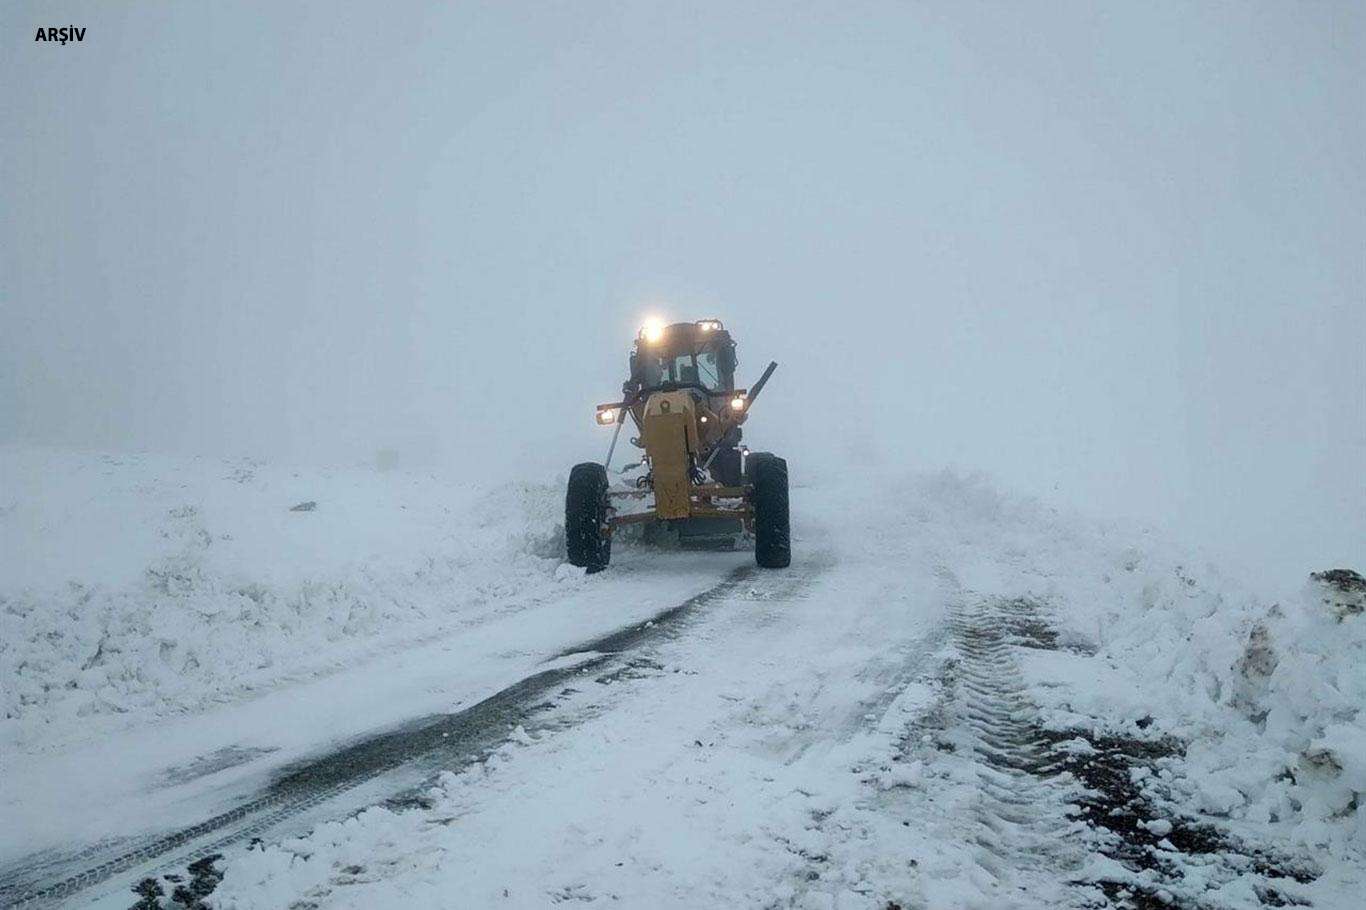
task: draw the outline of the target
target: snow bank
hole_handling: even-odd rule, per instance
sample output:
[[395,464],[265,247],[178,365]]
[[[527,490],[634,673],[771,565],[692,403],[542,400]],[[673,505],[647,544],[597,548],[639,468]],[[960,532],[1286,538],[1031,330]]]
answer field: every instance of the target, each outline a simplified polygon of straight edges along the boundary
[[[1045,604],[1062,652],[1034,652],[1032,697],[1041,702],[1047,723],[1060,729],[1104,725],[1141,737],[1172,735],[1188,744],[1184,780],[1173,781],[1172,790],[1189,798],[1189,807],[1226,819],[1235,830],[1267,831],[1309,851],[1366,853],[1366,825],[1360,805],[1366,786],[1366,583],[1343,581],[1355,573],[1337,572],[1307,581],[1301,590],[1273,590],[1233,575],[1156,531],[1096,520],[1001,492],[983,476],[948,472],[895,479],[879,499],[877,529],[867,534],[866,547],[894,559],[898,547],[929,555],[929,562],[960,586],[963,601],[1026,597]],[[848,513],[850,504],[822,491],[813,516]],[[1088,659],[1067,660],[1069,652]]]
[[1366,839],[1359,802],[1366,789],[1366,715],[1366,624],[1359,615],[1335,615],[1322,582],[1311,580],[1300,592],[1247,592],[1212,568],[1196,572],[1171,559],[1148,555],[1140,560],[1124,559],[1107,584],[1120,592],[1101,618],[1102,658],[1125,670],[1152,713],[1171,725],[1171,731],[1187,742],[1187,793],[1200,811],[1261,827],[1271,823],[1291,829],[1285,835],[1305,848],[1364,851]]
[[366,650],[429,634],[497,609],[508,609],[558,585],[558,490],[530,485],[490,489],[423,476],[363,469],[311,470],[246,462],[0,447],[0,716],[7,733],[31,743],[108,715],[188,711],[356,658]]
[[1057,512],[1036,502],[1001,495],[984,480],[947,475],[907,480],[902,486],[912,534],[919,525],[926,546],[940,549],[939,561],[962,582],[967,596],[1029,597],[1049,606],[1062,647],[1095,656],[1072,664],[1040,654],[1034,663],[1035,699],[1043,701],[1050,724],[1060,728],[1106,723],[1134,736],[1172,734],[1188,744],[1184,781],[1174,781],[1173,791],[1185,790],[1192,807],[1253,831],[1271,826],[1286,840],[1308,850],[1366,852],[1366,828],[1359,802],[1366,789],[1366,583],[1349,571],[1319,573],[1299,591],[1271,591],[1227,574],[1153,532],[1107,524]]

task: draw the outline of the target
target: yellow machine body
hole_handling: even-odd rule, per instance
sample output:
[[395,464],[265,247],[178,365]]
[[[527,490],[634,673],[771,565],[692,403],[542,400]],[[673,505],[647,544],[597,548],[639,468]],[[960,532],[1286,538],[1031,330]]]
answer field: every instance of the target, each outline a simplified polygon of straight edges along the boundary
[[691,469],[702,449],[699,438],[697,406],[692,395],[685,391],[651,393],[645,404],[642,423],[642,441],[652,469],[656,517],[663,519],[687,518],[692,512],[691,494],[692,486]]
[[[734,342],[717,319],[692,323],[675,323],[650,336],[643,329],[631,359],[631,377],[623,387],[624,401],[598,405],[598,424],[605,426],[633,421],[640,433],[629,442],[644,451],[642,462],[649,470],[633,490],[611,490],[605,524],[607,535],[620,526],[655,522],[666,523],[681,535],[718,538],[752,527],[753,510],[745,484],[739,481],[740,457],[736,444],[749,412],[749,405],[776,366],[773,362],[751,391],[734,388]],[[735,479],[728,484],[717,482],[711,458],[724,446],[735,455]],[[616,507],[621,502],[653,498],[644,509]]]
[[[784,568],[790,564],[787,462],[768,452],[751,456],[740,441],[751,406],[778,365],[772,361],[749,389],[735,387],[736,344],[718,319],[705,319],[692,323],[646,324],[637,336],[621,400],[598,405],[595,419],[598,426],[614,428],[604,461],[575,464],[568,478],[565,511],[565,551],[570,563],[596,573],[609,565],[613,533],[626,526],[641,526],[641,539],[647,542],[675,541],[683,549],[731,549],[748,536],[754,540],[756,563],[764,568]],[[628,435],[629,444],[643,451],[639,461],[621,470],[644,470],[615,484],[608,479],[613,456],[628,420],[640,435]]]

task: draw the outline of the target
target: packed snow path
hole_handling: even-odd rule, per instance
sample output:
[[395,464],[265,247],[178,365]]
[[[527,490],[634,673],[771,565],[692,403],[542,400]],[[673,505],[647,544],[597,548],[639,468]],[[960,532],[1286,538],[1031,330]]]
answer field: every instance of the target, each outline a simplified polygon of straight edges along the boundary
[[[868,523],[851,533],[829,520],[850,508],[839,490],[800,490],[797,559],[790,571],[758,571],[749,553],[695,554],[622,547],[611,570],[589,578],[555,569],[556,584],[507,595],[449,628],[382,642],[347,666],[331,665],[210,709],[27,746],[7,756],[0,798],[9,819],[0,842],[0,905],[129,907],[133,885],[152,876],[167,895],[187,881],[206,882],[208,905],[224,908],[541,906],[600,901],[628,907],[1167,907],[1354,906],[1347,894],[1363,880],[1351,749],[1351,674],[1335,678],[1343,702],[1314,693],[1339,726],[1324,726],[1301,761],[1266,739],[1271,724],[1238,720],[1293,698],[1262,654],[1286,630],[1270,615],[1253,634],[1224,618],[1212,639],[1165,597],[1157,573],[1204,618],[1226,608],[1224,595],[1206,599],[1191,576],[1127,545],[1097,554],[1088,529],[1060,525],[1032,506],[1008,505],[977,486],[948,478],[912,487],[916,509],[859,506]],[[1321,677],[1356,656],[1354,613],[1278,652],[1281,669],[1309,660]],[[1156,637],[1169,664],[1156,676],[1144,648]]]

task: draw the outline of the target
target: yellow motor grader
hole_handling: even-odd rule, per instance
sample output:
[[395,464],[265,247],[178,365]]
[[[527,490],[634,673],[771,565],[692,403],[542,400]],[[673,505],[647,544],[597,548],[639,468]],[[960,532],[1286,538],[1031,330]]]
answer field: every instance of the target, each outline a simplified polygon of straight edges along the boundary
[[[750,389],[735,389],[736,343],[718,319],[644,326],[637,337],[630,358],[630,373],[620,401],[598,405],[595,420],[603,427],[616,426],[605,462],[578,463],[570,472],[565,507],[566,546],[569,563],[597,573],[609,565],[613,532],[626,524],[644,523],[647,531],[666,528],[677,533],[680,541],[732,541],[744,531],[753,535],[756,562],[761,567],[780,568],[790,565],[788,482],[786,461],[769,453],[751,453],[741,444],[742,428],[752,405],[778,365],[773,361]],[[645,469],[630,487],[612,490],[607,474],[622,428],[629,417],[639,433],[629,441],[644,452],[636,468]]]

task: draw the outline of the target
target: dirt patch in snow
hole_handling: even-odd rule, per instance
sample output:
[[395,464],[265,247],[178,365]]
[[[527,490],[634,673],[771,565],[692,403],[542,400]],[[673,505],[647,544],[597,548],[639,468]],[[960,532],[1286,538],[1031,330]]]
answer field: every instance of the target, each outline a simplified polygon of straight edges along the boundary
[[[1097,888],[1111,907],[1139,910],[1162,907],[1189,910],[1226,905],[1212,895],[1224,888],[1237,889],[1261,906],[1308,906],[1310,902],[1297,886],[1314,881],[1321,872],[1311,861],[1243,840],[1215,821],[1179,810],[1183,798],[1166,786],[1185,758],[1185,744],[1174,737],[1160,734],[1152,716],[1118,730],[1101,718],[1063,728],[1046,728],[1031,701],[1027,687],[1011,655],[1011,648],[1087,651],[1063,646],[1043,604],[1019,597],[983,605],[959,614],[957,636],[961,660],[949,666],[946,682],[954,703],[945,710],[972,734],[967,743],[935,742],[940,751],[962,751],[964,746],[1004,781],[1033,779],[1045,787],[1040,792],[1066,801],[1073,818],[1086,826],[1079,846],[1114,862],[1089,865],[1073,884],[1094,895]],[[1013,783],[1010,790],[1024,792],[1030,785]]]
[[186,874],[170,873],[158,878],[146,877],[131,889],[139,898],[128,910],[209,910],[203,899],[214,891],[224,874],[217,864],[222,858],[221,854],[214,854],[188,864]]
[[1307,900],[1286,890],[1285,882],[1307,884],[1320,874],[1308,862],[1248,844],[1210,823],[1164,811],[1152,797],[1152,783],[1161,784],[1155,767],[1164,759],[1182,759],[1184,745],[1169,737],[1146,739],[1080,730],[1039,730],[1038,735],[1051,743],[1052,760],[1040,773],[1070,775],[1086,789],[1076,800],[1079,818],[1099,834],[1098,851],[1122,864],[1146,881],[1099,880],[1098,884],[1117,908],[1204,907],[1200,899],[1178,897],[1186,863],[1194,859],[1204,865],[1216,864],[1256,876],[1252,886],[1263,906],[1309,905]]
[[1321,599],[1339,622],[1366,612],[1366,578],[1354,570],[1344,569],[1334,569],[1310,574],[1311,578],[1321,586],[1322,592]]

